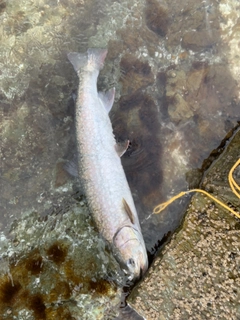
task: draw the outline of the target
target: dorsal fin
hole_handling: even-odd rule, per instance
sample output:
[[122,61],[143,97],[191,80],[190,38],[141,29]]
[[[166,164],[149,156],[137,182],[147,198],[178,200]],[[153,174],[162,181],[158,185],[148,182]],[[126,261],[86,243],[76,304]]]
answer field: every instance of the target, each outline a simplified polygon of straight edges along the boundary
[[122,197],[122,201],[124,209],[128,216],[132,224],[134,224],[134,215],[125,199],[123,198]]
[[107,112],[109,113],[111,109],[114,102],[115,92],[115,88],[113,88],[111,89],[106,92],[99,92],[98,95],[104,106]]

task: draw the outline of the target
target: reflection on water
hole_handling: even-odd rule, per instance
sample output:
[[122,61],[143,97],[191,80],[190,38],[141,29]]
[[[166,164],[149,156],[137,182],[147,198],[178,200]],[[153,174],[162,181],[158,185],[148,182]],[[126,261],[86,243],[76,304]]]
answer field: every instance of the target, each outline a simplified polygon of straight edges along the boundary
[[[239,71],[236,65],[238,48],[236,38],[240,28],[231,29],[237,21],[237,10],[228,11],[224,0],[219,7],[219,2],[173,1],[169,4],[155,0],[133,1],[55,0],[21,1],[0,1],[0,30],[1,34],[0,49],[0,98],[1,158],[0,167],[1,179],[0,208],[1,212],[0,221],[2,248],[1,254],[10,255],[6,238],[13,238],[13,233],[9,234],[12,222],[28,220],[32,213],[44,216],[55,213],[60,217],[76,204],[71,195],[80,190],[79,183],[72,179],[63,169],[64,159],[70,159],[75,149],[74,122],[74,106],[72,94],[77,87],[77,79],[65,56],[70,51],[86,51],[88,47],[108,47],[108,55],[104,69],[99,78],[99,90],[105,90],[112,86],[116,86],[116,101],[111,116],[116,137],[120,141],[128,138],[132,144],[122,160],[138,211],[148,251],[154,252],[155,245],[169,232],[178,226],[188,199],[184,199],[174,204],[159,216],[150,216],[154,206],[182,190],[187,188],[189,183],[197,185],[201,178],[201,168],[203,161],[233,127],[239,119]],[[231,1],[232,8],[237,8],[235,2]],[[228,35],[231,30],[233,37],[229,40]]]

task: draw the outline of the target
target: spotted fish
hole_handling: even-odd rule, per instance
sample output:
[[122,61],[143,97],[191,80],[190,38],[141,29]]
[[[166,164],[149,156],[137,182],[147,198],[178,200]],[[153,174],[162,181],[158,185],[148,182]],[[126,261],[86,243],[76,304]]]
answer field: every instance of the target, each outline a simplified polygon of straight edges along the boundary
[[103,66],[107,51],[106,49],[94,49],[89,49],[85,54],[73,52],[68,54],[68,59],[72,64],[79,78],[79,83],[78,94],[76,102],[76,127],[78,156],[78,168],[79,174],[83,183],[83,188],[92,214],[98,228],[103,237],[111,244],[112,250],[120,264],[128,275],[130,279],[136,279],[148,269],[148,260],[145,245],[141,231],[137,213],[129,186],[122,166],[120,156],[127,150],[128,142],[124,145],[116,143],[113,133],[111,122],[108,114],[112,107],[114,101],[115,89],[113,88],[106,92],[97,92],[97,80],[100,70]]

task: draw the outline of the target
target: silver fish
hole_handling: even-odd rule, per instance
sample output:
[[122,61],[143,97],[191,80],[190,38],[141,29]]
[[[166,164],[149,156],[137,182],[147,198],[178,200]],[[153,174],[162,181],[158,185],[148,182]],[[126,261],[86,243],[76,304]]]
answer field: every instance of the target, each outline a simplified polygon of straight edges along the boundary
[[114,101],[115,89],[113,88],[105,93],[97,91],[97,80],[100,70],[103,66],[107,51],[106,49],[98,49],[88,49],[87,53],[83,54],[75,52],[69,53],[68,57],[78,75],[80,81],[76,106],[76,122],[77,146],[79,155],[78,166],[79,173],[83,182],[83,188],[87,198],[89,206],[97,226],[101,234],[111,245],[115,255],[130,279],[136,279],[148,269],[148,260],[144,241],[142,235],[137,213],[129,187],[121,162],[120,157],[126,150],[128,146],[128,141],[124,146],[116,143],[113,133],[112,126],[108,114],[112,107]]

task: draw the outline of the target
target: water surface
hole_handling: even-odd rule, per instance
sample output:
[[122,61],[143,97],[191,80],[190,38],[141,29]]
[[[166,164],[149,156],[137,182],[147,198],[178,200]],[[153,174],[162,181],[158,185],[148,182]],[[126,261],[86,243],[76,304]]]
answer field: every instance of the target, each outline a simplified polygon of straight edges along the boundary
[[[10,0],[0,2],[0,67],[0,98],[1,158],[0,227],[5,248],[7,238],[14,238],[12,232],[14,224],[34,214],[40,217],[60,216],[67,212],[81,191],[81,181],[74,180],[63,169],[65,159],[70,160],[75,152],[74,111],[74,94],[77,90],[78,80],[66,57],[69,51],[85,51],[90,47],[108,47],[108,54],[104,68],[99,77],[99,90],[106,90],[115,85],[116,91],[115,104],[110,114],[116,139],[122,141],[129,139],[131,144],[122,161],[136,205],[148,251],[153,254],[163,238],[178,226],[189,198],[182,199],[172,205],[160,215],[151,215],[154,206],[181,191],[198,185],[201,179],[203,162],[239,120],[239,73],[236,66],[238,47],[233,37],[239,30],[231,28],[238,19],[237,10],[228,11],[224,2],[219,2],[172,1],[170,5],[163,1],[91,1],[78,0],[64,1],[40,0],[35,2]],[[231,7],[237,9],[237,2],[231,1]],[[2,253],[6,255],[8,251],[4,249]]]

